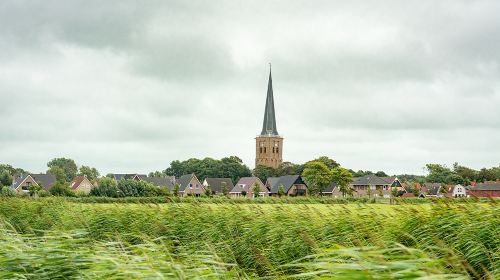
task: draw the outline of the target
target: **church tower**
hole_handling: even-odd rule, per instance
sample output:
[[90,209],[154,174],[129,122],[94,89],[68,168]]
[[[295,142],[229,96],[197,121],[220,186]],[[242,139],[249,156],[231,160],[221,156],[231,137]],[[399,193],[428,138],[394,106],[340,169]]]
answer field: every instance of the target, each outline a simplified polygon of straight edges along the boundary
[[270,69],[266,101],[263,124],[261,134],[256,137],[256,158],[255,162],[256,166],[261,165],[277,168],[283,161],[282,157],[283,147],[283,138],[279,136],[276,126],[273,92],[271,70]]

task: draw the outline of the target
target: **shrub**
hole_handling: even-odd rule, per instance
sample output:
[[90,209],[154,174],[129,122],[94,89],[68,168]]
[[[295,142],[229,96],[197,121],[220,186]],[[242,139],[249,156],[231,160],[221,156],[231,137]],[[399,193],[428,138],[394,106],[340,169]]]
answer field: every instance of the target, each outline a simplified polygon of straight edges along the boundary
[[75,193],[71,190],[67,184],[61,182],[57,182],[50,188],[49,193],[55,196],[66,196],[71,197],[75,196]]
[[110,197],[118,197],[119,195],[119,190],[117,186],[117,183],[115,179],[107,177],[104,177],[99,180],[99,184],[98,187],[92,188],[89,195],[93,196]]
[[5,186],[0,186],[0,196],[5,197],[13,197],[17,195],[16,191],[9,187]]

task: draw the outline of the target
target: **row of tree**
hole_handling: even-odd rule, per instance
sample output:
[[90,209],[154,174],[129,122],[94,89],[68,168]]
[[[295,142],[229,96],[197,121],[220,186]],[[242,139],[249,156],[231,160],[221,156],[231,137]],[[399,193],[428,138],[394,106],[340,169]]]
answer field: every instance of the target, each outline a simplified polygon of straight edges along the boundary
[[426,180],[427,182],[431,182],[447,184],[460,184],[467,185],[473,182],[479,182],[500,180],[500,165],[497,167],[488,168],[484,168],[477,170],[464,166],[454,163],[452,168],[447,167],[446,165],[440,164],[426,164],[426,170],[428,173]]
[[[323,156],[302,164],[297,164],[289,162],[285,162],[275,168],[258,165],[255,169],[251,170],[235,155],[218,160],[210,158],[198,159],[194,158],[183,161],[176,160],[171,162],[169,167],[162,171],[151,172],[148,176],[174,176],[179,177],[186,174],[195,173],[202,182],[206,177],[230,178],[236,183],[240,178],[254,175],[258,177],[264,182],[270,177],[277,177],[287,175],[302,175],[311,188],[313,193],[323,190],[330,182],[335,181],[341,185],[352,178],[372,174],[382,177],[388,176],[385,172],[381,171],[376,172],[359,170],[355,171],[343,168],[333,159]],[[397,176],[402,182],[434,182],[446,184],[468,184],[473,181],[480,182],[496,180],[500,180],[500,167],[484,168],[477,170],[456,163],[450,168],[442,164],[426,164],[425,171],[429,174],[426,176],[406,174]],[[55,158],[47,163],[47,173],[55,176],[58,184],[56,190],[62,185],[66,185],[77,176],[84,175],[92,182],[96,182],[101,175],[96,168],[88,166],[78,166],[73,159],[65,158]],[[27,174],[26,170],[5,164],[0,164],[0,186],[11,186],[16,175]]]

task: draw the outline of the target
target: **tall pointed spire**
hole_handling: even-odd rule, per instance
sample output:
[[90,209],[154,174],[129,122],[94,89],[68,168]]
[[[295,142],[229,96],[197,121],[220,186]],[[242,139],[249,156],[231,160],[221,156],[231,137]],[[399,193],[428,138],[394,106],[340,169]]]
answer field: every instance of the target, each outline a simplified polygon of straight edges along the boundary
[[274,103],[273,92],[272,81],[271,68],[271,64],[269,64],[270,68],[270,69],[267,94],[265,110],[264,117],[263,126],[262,130],[261,135],[272,135],[277,136],[278,134],[276,126],[275,114]]

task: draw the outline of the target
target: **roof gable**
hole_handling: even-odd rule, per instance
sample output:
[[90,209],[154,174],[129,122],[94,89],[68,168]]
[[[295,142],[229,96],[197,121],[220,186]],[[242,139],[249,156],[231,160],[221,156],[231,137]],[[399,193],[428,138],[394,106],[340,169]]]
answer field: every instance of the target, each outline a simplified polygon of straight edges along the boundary
[[288,175],[284,176],[281,176],[271,187],[270,193],[278,193],[280,186],[281,186],[285,187],[284,188],[286,194],[294,184],[302,184],[306,185],[305,183],[299,175]]
[[208,186],[210,186],[210,189],[215,192],[218,193],[222,192],[222,187],[224,183],[226,185],[228,190],[232,190],[234,187],[234,186],[231,179],[229,178],[205,178],[205,180]]

